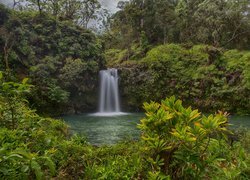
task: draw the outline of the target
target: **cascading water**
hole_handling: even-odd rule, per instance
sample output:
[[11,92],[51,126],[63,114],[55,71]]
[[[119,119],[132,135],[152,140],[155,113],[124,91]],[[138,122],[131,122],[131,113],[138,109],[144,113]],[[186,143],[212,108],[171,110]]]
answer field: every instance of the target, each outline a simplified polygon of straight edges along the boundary
[[99,112],[94,114],[95,115],[100,116],[104,116],[123,115],[127,113],[122,113],[120,109],[119,91],[118,82],[118,78],[119,78],[117,69],[111,68],[113,69],[101,70],[100,73],[100,86],[99,105]]
[[100,93],[99,108],[99,112],[103,113],[106,112],[120,112],[120,108],[118,83],[118,74],[117,69],[107,69],[109,70],[104,70],[100,71]]

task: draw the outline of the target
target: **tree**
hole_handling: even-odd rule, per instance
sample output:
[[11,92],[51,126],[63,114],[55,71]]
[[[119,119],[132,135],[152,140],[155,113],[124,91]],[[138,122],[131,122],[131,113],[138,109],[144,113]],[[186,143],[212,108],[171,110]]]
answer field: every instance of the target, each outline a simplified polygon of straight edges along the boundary
[[64,0],[47,0],[46,11],[50,13],[54,16],[57,17],[61,14],[62,8],[62,6],[64,2]]
[[101,8],[101,4],[97,1],[99,0],[27,0],[27,2],[26,6],[32,9],[39,10],[39,11],[41,15],[42,11],[50,13],[53,16],[62,20],[69,20],[73,22],[75,22],[75,24],[80,25],[86,28],[87,28],[89,23],[91,19],[97,19],[98,15],[97,13]]
[[8,30],[5,25],[5,23],[9,20],[10,12],[10,11],[6,9],[2,6],[0,6],[0,14],[1,18],[0,23],[0,46],[3,53],[3,63],[5,67],[6,72],[8,72],[10,71],[9,60],[9,56],[11,51],[14,44],[14,38],[13,40],[14,35],[13,34],[8,32]]
[[[246,16],[246,10],[249,6],[249,2],[245,0],[240,1],[236,1],[230,0],[231,1],[223,0],[219,1],[215,0],[192,0],[190,1],[180,0],[176,9],[178,17],[179,17],[180,37],[181,42],[187,42],[200,43],[211,44],[217,46],[229,45],[228,43],[235,39],[239,37],[246,39],[247,38],[240,36],[242,35],[248,32],[249,22],[249,17]],[[236,43],[231,43],[234,45]]]
[[79,13],[79,17],[80,23],[83,27],[87,28],[89,23],[91,19],[97,19],[98,15],[96,14],[97,10],[99,10],[101,7],[100,3],[96,0],[83,0],[81,3],[81,7]]
[[137,43],[140,41],[141,33],[145,33],[145,38],[146,36],[150,44],[179,43],[190,43],[197,44],[201,43],[232,48],[242,48],[246,49],[249,47],[250,11],[250,2],[247,0],[236,1],[232,0],[165,0],[132,0],[126,3],[121,1],[118,4],[121,10],[116,13],[112,18],[111,25],[111,32],[117,36],[116,41],[119,39],[121,47],[127,47],[128,44]]
[[27,6],[38,10],[40,14],[41,14],[43,10],[46,3],[46,0],[26,0],[27,2]]

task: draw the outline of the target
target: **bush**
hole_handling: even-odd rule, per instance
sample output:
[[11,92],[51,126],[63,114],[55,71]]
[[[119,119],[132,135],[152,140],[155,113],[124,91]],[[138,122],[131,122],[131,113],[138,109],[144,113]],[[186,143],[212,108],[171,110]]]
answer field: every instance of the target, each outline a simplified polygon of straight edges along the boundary
[[142,131],[142,139],[145,143],[145,151],[148,155],[147,161],[151,164],[153,173],[158,174],[162,173],[170,176],[174,179],[203,179],[216,177],[214,174],[229,178],[240,178],[245,176],[243,172],[245,169],[249,168],[246,163],[246,154],[243,148],[237,144],[232,147],[227,143],[227,134],[232,133],[227,129],[228,125],[227,113],[218,112],[218,114],[206,116],[202,115],[197,110],[193,110],[190,108],[184,108],[181,101],[174,98],[176,97],[170,97],[158,103],[153,102],[149,103],[144,103],[144,108],[146,111],[146,118],[142,119],[139,127]]

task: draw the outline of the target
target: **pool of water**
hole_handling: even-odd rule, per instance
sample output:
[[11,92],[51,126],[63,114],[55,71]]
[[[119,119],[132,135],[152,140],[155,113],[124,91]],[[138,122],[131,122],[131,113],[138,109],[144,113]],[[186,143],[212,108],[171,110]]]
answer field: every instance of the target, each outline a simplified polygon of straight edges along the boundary
[[[66,116],[63,117],[64,121],[69,125],[72,133],[78,133],[86,136],[88,140],[91,144],[98,145],[102,145],[106,144],[108,145],[116,143],[124,139],[129,138],[138,139],[140,135],[140,130],[136,127],[144,115],[143,113],[128,113],[128,114],[117,116],[95,116],[90,114],[86,114]],[[231,128],[236,128],[243,127],[250,128],[250,116],[230,116],[229,120],[231,125],[232,124]]]
[[113,144],[127,138],[138,138],[140,135],[140,131],[136,127],[140,120],[143,116],[143,113],[128,113],[128,114],[116,116],[98,116],[91,114],[74,115],[68,116],[64,116],[63,118],[68,125],[70,125],[71,129],[73,133],[75,132],[86,136],[89,142],[96,145],[109,144]]
[[230,124],[232,124],[231,128],[240,128],[238,127],[249,128],[250,130],[250,115],[246,116],[239,116],[233,115],[235,116],[230,116],[229,119]]

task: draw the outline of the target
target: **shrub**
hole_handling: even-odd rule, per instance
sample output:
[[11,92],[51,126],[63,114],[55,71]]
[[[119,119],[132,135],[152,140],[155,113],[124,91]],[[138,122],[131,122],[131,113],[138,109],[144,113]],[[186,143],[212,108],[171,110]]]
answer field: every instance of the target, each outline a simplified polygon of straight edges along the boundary
[[227,142],[227,134],[231,132],[227,129],[228,125],[227,113],[218,112],[218,114],[206,116],[202,115],[197,110],[193,110],[190,108],[184,108],[181,101],[172,96],[158,103],[154,102],[148,103],[144,103],[144,108],[146,111],[146,117],[140,121],[139,127],[142,131],[142,139],[145,143],[145,150],[149,156],[147,159],[152,167],[152,173],[158,174],[162,173],[166,175],[170,175],[173,179],[201,179],[214,177],[213,172],[221,175],[221,166],[230,169],[226,173],[228,174],[226,177],[236,177],[240,175],[242,169],[247,168],[243,164],[240,168],[240,164],[245,161],[244,156],[245,154],[242,147],[236,148],[234,149],[241,149],[242,158],[235,159],[236,154],[226,155],[230,152],[231,148]]

